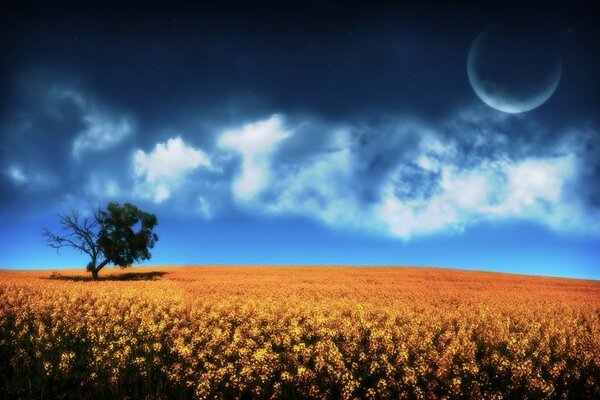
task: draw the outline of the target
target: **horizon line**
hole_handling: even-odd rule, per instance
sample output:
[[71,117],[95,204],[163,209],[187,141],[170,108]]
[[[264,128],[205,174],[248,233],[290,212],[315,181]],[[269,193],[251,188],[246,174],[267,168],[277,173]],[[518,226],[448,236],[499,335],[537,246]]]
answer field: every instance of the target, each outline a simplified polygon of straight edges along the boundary
[[[578,277],[554,275],[530,274],[522,273],[480,269],[471,269],[463,267],[445,266],[419,265],[383,264],[272,264],[268,263],[258,264],[248,264],[232,263],[216,264],[212,263],[210,264],[155,264],[149,265],[139,264],[126,267],[110,266],[106,266],[107,270],[113,270],[117,268],[123,270],[131,268],[189,268],[232,267],[255,268],[263,267],[282,268],[403,268],[447,270],[463,272],[467,272],[497,274],[528,277],[545,278],[600,282],[600,279],[585,277]],[[68,270],[71,271],[80,270],[85,271],[85,267],[81,266],[69,266],[58,268],[35,268],[29,269],[0,267],[0,272],[33,272],[56,271]]]

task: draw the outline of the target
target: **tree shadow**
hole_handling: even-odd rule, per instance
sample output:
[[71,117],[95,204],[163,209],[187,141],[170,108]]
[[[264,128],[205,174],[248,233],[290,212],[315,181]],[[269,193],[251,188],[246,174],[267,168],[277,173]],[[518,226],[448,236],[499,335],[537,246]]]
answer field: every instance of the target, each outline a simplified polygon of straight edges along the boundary
[[[167,274],[167,272],[159,271],[152,271],[150,272],[133,272],[123,273],[116,275],[99,276],[98,281],[136,281],[157,280]],[[78,275],[74,276],[66,276],[56,272],[53,272],[47,279],[53,280],[74,281],[78,282],[81,281],[93,281],[92,276],[82,276]]]

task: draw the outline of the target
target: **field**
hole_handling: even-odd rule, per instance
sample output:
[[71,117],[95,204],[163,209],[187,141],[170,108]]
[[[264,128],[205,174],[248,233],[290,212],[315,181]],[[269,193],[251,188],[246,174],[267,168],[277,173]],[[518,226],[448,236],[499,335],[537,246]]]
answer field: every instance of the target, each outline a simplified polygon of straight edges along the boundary
[[100,282],[84,280],[84,271],[36,272],[0,272],[0,398],[306,398],[379,399],[420,398],[600,398],[600,282],[422,268],[244,267],[168,267],[131,269],[103,271]]

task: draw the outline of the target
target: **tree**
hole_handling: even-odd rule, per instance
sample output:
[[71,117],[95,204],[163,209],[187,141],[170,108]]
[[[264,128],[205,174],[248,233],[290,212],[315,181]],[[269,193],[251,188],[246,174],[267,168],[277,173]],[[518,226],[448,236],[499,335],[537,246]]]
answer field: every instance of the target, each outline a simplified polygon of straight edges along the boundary
[[99,271],[110,263],[124,268],[129,266],[136,261],[151,259],[150,250],[158,240],[158,236],[152,231],[157,224],[157,216],[142,211],[132,204],[109,203],[105,211],[97,207],[91,207],[91,213],[87,215],[81,215],[79,211],[74,209],[67,213],[59,214],[59,221],[62,227],[63,235],[57,235],[45,228],[42,233],[48,246],[58,250],[65,247],[73,248],[90,256],[91,260],[87,266],[87,270],[91,272],[93,279],[97,281]]

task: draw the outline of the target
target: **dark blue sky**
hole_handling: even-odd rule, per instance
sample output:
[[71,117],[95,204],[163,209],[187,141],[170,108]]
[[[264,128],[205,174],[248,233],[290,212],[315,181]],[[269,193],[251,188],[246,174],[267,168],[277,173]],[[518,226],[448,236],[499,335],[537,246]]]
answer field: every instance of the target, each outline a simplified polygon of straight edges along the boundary
[[[59,255],[42,245],[41,228],[57,229],[56,213],[111,201],[130,201],[159,216],[159,239],[150,264],[354,264],[427,265],[600,279],[600,97],[597,13],[584,3],[562,2],[541,5],[504,2],[486,5],[450,5],[412,2],[383,5],[316,1],[308,2],[236,4],[231,1],[198,6],[154,2],[125,6],[104,3],[80,5],[8,3],[0,18],[0,140],[0,268],[50,268],[85,265],[87,260],[66,250]],[[474,83],[467,73],[467,59],[476,38],[484,38],[497,32],[491,46],[474,54],[483,77]],[[550,97],[529,111],[513,113],[519,99],[539,98],[544,89]],[[556,60],[561,75],[543,76]],[[487,99],[476,88],[489,90]]]

